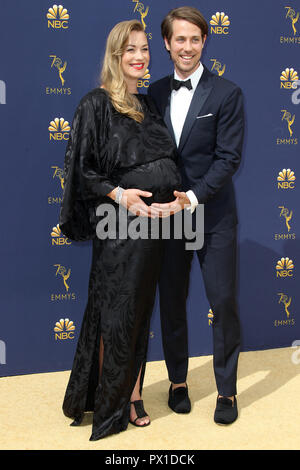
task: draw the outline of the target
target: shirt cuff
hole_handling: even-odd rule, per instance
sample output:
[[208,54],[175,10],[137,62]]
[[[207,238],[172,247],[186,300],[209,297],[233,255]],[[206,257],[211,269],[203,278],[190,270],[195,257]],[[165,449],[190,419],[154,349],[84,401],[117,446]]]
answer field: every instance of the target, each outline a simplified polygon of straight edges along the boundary
[[193,213],[196,207],[199,203],[197,198],[192,190],[190,190],[186,192],[186,195],[190,201],[191,205],[191,206],[186,209],[190,210],[192,214]]

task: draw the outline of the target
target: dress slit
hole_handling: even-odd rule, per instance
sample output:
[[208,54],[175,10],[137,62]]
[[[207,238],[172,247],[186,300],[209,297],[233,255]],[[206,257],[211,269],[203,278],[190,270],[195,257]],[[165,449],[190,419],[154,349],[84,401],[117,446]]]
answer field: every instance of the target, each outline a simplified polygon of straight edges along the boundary
[[[100,356],[102,335],[101,334],[101,326],[100,328],[101,321],[99,317],[98,333],[96,338],[95,345],[92,362],[90,368],[89,378],[87,391],[86,398],[86,403],[84,411],[94,411],[95,401],[95,396],[96,390],[99,385],[101,379],[100,372]],[[103,360],[103,354],[102,357]]]

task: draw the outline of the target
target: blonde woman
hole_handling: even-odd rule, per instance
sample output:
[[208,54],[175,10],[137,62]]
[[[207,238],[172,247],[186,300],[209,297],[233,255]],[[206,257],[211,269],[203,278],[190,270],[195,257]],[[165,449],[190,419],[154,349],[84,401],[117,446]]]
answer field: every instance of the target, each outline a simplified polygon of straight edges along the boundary
[[[142,24],[135,20],[118,23],[110,32],[107,42],[100,87],[90,92],[81,100],[74,117],[65,159],[65,186],[60,218],[60,226],[63,233],[73,240],[84,240],[93,239],[93,253],[87,304],[70,377],[63,404],[64,415],[74,419],[73,425],[80,425],[85,411],[94,411],[91,441],[126,429],[129,422],[140,427],[150,425],[150,419],[144,408],[141,397],[148,345],[150,318],[154,303],[163,250],[163,240],[159,238],[134,238],[120,236],[119,213],[120,206],[128,216],[127,224],[132,223],[139,216],[148,221],[159,214],[149,208],[152,202],[167,202],[174,199],[173,192],[180,187],[180,179],[175,162],[175,149],[167,130],[147,96],[138,94],[137,83],[144,75],[149,63],[149,52],[147,40]],[[117,224],[114,238],[100,239],[96,234],[97,221],[96,208],[108,203],[115,211]]]

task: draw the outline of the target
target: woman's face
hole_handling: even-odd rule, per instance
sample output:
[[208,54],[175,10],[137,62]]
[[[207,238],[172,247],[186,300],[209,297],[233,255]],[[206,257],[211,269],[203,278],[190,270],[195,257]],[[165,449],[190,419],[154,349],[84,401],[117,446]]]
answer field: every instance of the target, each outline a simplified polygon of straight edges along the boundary
[[121,62],[124,75],[126,80],[132,81],[133,79],[136,80],[142,78],[145,74],[150,60],[148,43],[146,35],[143,31],[132,31],[130,34],[129,39],[124,51]]

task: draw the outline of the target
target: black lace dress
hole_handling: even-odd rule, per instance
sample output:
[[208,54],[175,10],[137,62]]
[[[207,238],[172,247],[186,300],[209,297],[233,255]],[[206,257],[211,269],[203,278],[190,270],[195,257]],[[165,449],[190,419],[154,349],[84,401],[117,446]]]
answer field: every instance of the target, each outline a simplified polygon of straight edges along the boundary
[[[153,197],[143,199],[147,203],[172,201],[174,189],[180,189],[180,177],[175,163],[176,155],[174,145],[162,120],[157,114],[147,96],[138,94],[146,116],[141,124],[118,112],[112,106],[105,90],[95,89],[86,95],[81,101],[74,116],[65,158],[65,185],[60,217],[60,226],[63,233],[72,240],[84,240],[93,239],[93,253],[87,303],[72,369],[63,404],[64,414],[80,423],[85,411],[94,411],[91,441],[127,429],[130,410],[130,397],[142,366],[141,389],[145,370],[151,313],[153,308],[163,249],[163,239],[159,238],[120,236],[118,207],[107,195],[114,187],[135,188],[151,192]],[[96,208],[105,204],[116,209],[116,229],[114,238],[99,239],[96,235],[97,223],[104,220],[96,216]],[[101,337],[104,348],[102,374],[99,378],[99,350]],[[138,218],[128,212],[127,227]]]

